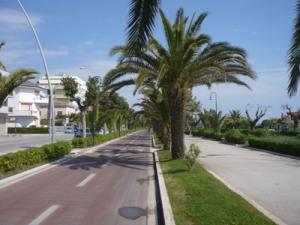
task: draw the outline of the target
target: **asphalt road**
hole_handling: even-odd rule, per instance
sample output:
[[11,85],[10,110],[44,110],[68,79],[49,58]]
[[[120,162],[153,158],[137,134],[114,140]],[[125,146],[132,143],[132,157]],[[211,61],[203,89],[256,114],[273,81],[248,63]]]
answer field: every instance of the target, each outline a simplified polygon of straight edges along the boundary
[[187,145],[195,143],[200,147],[201,151],[199,159],[201,164],[207,169],[212,171],[232,186],[245,194],[267,210],[287,224],[292,225],[300,225],[300,160],[280,156],[260,151],[257,151],[224,144],[214,141],[191,137],[186,137],[185,141]]
[[[21,150],[25,150],[32,147],[37,147],[42,145],[47,144],[50,142],[49,134],[22,134],[24,135],[19,135],[13,136],[15,135],[5,136],[1,136],[0,139],[0,155]],[[63,140],[70,140],[75,136],[72,134],[56,133],[56,141]]]
[[[156,218],[154,186],[153,177],[153,159],[150,151],[150,136],[147,132],[143,131],[114,142],[104,147],[97,149],[97,151],[80,156],[74,159],[19,182],[11,185],[0,190],[0,225],[86,225],[142,225],[144,224],[153,225],[156,223],[148,223],[151,219]],[[154,206],[150,203],[154,200]]]

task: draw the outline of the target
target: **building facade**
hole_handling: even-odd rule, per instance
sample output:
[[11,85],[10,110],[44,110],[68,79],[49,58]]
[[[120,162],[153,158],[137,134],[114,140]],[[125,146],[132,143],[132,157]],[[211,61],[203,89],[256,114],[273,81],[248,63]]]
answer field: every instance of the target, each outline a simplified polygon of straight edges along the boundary
[[40,107],[48,104],[48,97],[47,90],[29,81],[26,81],[21,85],[13,90],[13,92],[8,96],[3,105],[0,109],[7,111],[7,127],[27,127],[34,126],[39,127],[41,118]]

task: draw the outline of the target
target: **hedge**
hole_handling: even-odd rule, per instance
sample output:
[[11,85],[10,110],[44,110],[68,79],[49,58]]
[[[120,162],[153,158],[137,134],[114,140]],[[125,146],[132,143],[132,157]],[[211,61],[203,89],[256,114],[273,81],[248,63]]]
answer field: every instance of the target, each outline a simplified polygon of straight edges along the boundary
[[4,155],[0,156],[0,175],[10,172],[23,170],[31,167],[40,163],[54,160],[62,157],[70,153],[71,149],[71,144],[68,142],[61,141],[54,144],[50,144],[35,148],[32,148],[28,150],[11,153]]
[[247,140],[246,136],[242,134],[239,130],[233,130],[235,129],[228,131],[225,135],[225,140],[230,143],[239,144],[245,144],[246,140]]
[[[100,144],[105,142],[125,135],[131,132],[132,132],[132,130],[129,130],[125,131],[121,131],[119,135],[119,132],[112,132],[105,135],[99,135],[95,136],[95,145]],[[72,140],[72,146],[75,148],[83,148],[93,146],[93,139],[92,137],[88,137],[84,138],[77,137]]]
[[259,137],[263,137],[271,135],[271,132],[269,130],[262,128],[257,128],[256,130],[249,132],[253,135]]
[[15,128],[9,127],[7,132],[11,134],[17,132],[15,133],[30,134],[42,134],[49,133],[49,129],[48,128],[34,127],[25,128],[19,127]]
[[201,129],[192,130],[192,135],[195,136],[208,138],[212,139],[221,140],[223,137],[221,133],[218,133],[216,132],[212,129],[205,129],[199,128]]
[[296,156],[300,156],[300,141],[296,140],[291,140],[288,138],[281,138],[275,137],[273,138],[251,138],[248,140],[249,146],[257,148],[259,148],[275,152],[284,154]]

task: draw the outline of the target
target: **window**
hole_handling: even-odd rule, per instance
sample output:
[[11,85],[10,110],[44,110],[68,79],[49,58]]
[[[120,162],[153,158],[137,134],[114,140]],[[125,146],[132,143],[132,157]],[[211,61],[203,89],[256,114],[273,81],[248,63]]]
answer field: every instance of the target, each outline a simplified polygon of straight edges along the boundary
[[8,104],[8,100],[7,99],[3,102],[3,106],[7,106]]
[[26,111],[31,111],[32,109],[32,104],[30,103],[21,103],[21,110]]
[[13,112],[13,108],[11,107],[9,107],[8,110],[9,113],[12,113]]

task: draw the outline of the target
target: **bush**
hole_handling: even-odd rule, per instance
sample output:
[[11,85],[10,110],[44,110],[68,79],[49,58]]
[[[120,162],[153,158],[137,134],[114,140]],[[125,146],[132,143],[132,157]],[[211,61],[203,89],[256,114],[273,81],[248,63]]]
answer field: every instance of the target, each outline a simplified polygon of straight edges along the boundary
[[300,140],[300,134],[299,134],[295,137],[298,137],[296,138]]
[[11,134],[17,132],[15,133],[30,134],[40,134],[49,133],[49,129],[48,128],[34,127],[25,128],[19,127],[15,128],[9,127],[7,132]]
[[191,144],[188,151],[186,152],[185,153],[185,157],[186,163],[190,171],[192,170],[197,161],[197,159],[200,153],[200,150],[198,146],[194,144]]
[[220,140],[224,137],[221,135],[223,134],[217,133],[212,129],[205,129],[199,128],[201,129],[194,130],[192,131],[192,135],[195,136],[209,138],[213,139]]
[[[129,130],[125,131],[121,131],[119,135],[119,132],[112,132],[105,135],[98,135],[94,137],[94,139],[95,145],[100,144],[107,141],[114,139],[118,137],[123,136],[131,132],[132,132],[132,130]],[[93,146],[93,138],[91,137],[81,138],[77,137],[72,140],[72,146],[75,148],[84,148],[88,147]]]
[[285,138],[275,137],[277,138],[251,138],[248,140],[249,144],[249,146],[263,149],[276,152],[279,153],[291,155],[296,156],[300,156],[300,143],[297,139]]
[[259,137],[264,137],[269,135],[272,133],[268,130],[263,128],[259,128],[251,132],[252,135]]
[[238,130],[233,129],[233,130],[228,131],[225,135],[225,140],[230,143],[241,144],[245,144],[245,143],[247,139],[245,135],[244,135]]
[[30,150],[21,151],[0,156],[0,175],[8,172],[15,171],[23,170],[30,167],[41,163],[47,161],[51,161],[59,158],[70,153],[71,149],[71,143],[61,141],[54,144],[46,145],[36,148],[28,149]]

